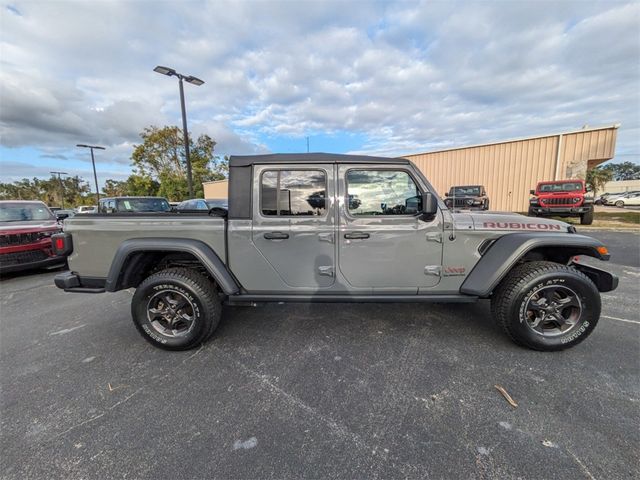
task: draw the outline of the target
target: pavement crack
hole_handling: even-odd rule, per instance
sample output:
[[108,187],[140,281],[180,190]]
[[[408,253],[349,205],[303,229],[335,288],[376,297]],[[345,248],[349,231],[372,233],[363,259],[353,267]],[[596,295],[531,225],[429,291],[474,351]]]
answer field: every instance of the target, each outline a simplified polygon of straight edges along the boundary
[[54,439],[59,438],[74,430],[83,426],[91,423],[101,418],[106,415],[117,407],[125,403],[144,389],[139,387],[139,389],[109,407],[101,413],[72,426],[60,433],[55,436]]
[[[377,457],[406,476],[416,473],[414,467],[408,472],[404,461],[389,455],[388,449],[381,446],[373,446],[367,443],[361,436],[335,421],[334,419],[320,412],[315,408],[309,405],[299,398],[286,391],[271,381],[268,376],[255,371],[217,347],[213,347],[221,354],[247,374],[256,379],[273,394],[282,397],[291,404],[310,414],[313,417],[321,421],[340,437],[352,443],[362,450],[368,453],[369,457]],[[379,466],[377,461],[372,466],[374,467]]]

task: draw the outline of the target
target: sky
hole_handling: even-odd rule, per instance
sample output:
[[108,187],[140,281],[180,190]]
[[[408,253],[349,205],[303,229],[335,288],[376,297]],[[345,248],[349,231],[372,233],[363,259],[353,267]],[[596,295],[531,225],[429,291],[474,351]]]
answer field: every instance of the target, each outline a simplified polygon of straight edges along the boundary
[[12,181],[26,177],[47,177],[53,169],[92,179],[90,152],[73,147],[78,143],[103,145],[107,150],[95,152],[99,181],[125,178],[131,173],[130,156],[145,126],[181,125],[177,80],[152,71],[159,64],[205,80],[204,86],[185,85],[189,130],[195,135],[206,133],[215,139],[217,155],[307,151],[307,136],[311,151],[375,154],[393,156],[541,134],[620,123],[615,161],[640,162],[640,2],[543,1],[457,2],[322,1],[182,2],[154,1],[13,1],[0,3],[0,181]]

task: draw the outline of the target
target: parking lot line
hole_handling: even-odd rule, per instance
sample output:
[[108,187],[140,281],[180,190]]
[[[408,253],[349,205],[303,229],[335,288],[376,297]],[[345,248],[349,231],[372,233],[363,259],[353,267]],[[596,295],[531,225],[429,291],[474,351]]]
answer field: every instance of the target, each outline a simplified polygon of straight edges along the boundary
[[625,319],[614,317],[609,316],[601,315],[602,318],[605,318],[619,321],[624,322],[636,324],[640,324],[640,321]]

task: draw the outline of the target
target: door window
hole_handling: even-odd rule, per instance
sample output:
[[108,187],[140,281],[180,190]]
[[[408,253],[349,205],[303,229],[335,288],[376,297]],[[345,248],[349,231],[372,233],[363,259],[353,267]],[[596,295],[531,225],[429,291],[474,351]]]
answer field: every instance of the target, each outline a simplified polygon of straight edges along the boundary
[[326,212],[325,196],[326,192],[326,177],[325,172],[318,170],[268,170],[263,173],[261,179],[261,214],[267,216],[323,216]]
[[360,170],[352,169],[346,173],[348,213],[353,216],[376,215],[414,215],[422,211],[422,199],[420,191],[408,172],[401,170]]

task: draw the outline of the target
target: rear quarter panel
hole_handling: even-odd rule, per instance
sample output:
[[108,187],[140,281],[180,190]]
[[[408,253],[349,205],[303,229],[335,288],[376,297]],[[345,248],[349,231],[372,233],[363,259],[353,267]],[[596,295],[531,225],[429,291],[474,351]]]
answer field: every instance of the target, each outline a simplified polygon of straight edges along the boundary
[[129,217],[116,217],[87,215],[87,217],[78,215],[65,222],[65,232],[72,233],[73,245],[73,252],[68,258],[70,270],[81,276],[85,276],[106,278],[117,249],[123,241],[136,238],[185,238],[199,240],[210,246],[223,262],[225,262],[225,236],[224,219],[218,217],[198,216],[193,217],[172,215],[152,217],[133,216]]

